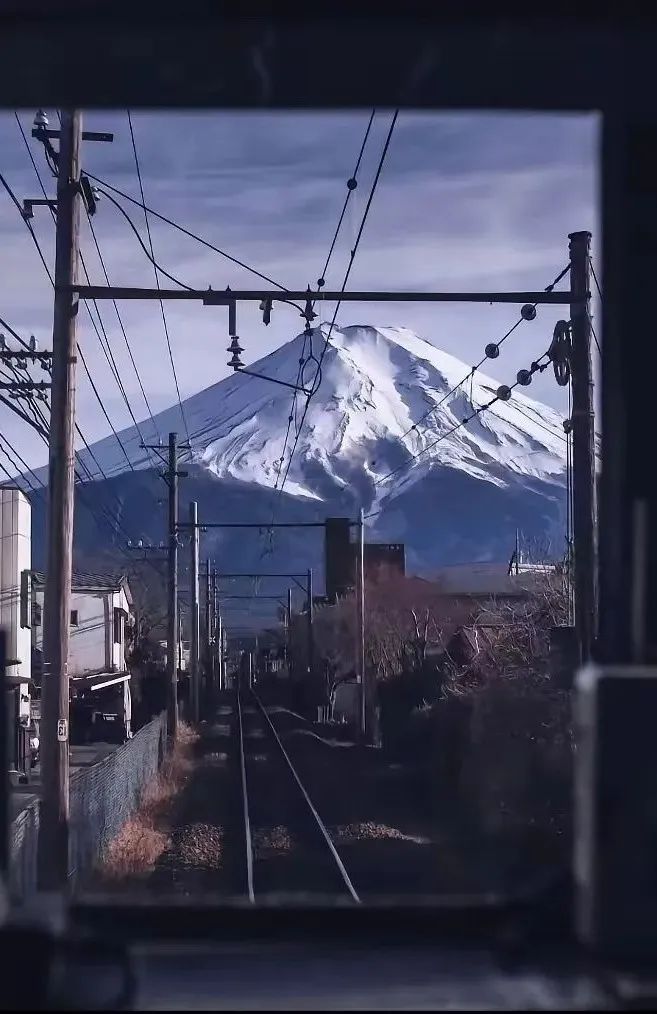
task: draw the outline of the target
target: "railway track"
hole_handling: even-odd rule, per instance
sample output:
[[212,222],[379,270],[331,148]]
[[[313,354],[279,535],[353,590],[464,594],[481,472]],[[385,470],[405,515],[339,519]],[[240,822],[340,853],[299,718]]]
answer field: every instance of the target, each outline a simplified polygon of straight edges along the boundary
[[235,730],[238,746],[243,832],[245,892],[252,903],[257,903],[259,896],[294,895],[316,900],[320,896],[359,904],[360,899],[328,830],[303,783],[271,719],[254,690],[243,691],[238,688],[236,692],[236,715]]

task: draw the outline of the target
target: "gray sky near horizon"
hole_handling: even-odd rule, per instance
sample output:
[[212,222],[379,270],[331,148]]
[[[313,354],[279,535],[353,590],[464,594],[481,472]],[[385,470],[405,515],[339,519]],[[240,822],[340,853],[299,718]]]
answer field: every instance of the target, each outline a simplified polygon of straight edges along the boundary
[[[594,115],[439,113],[401,113],[348,284],[353,289],[543,289],[566,264],[569,232],[587,228],[594,233],[593,257],[598,259],[598,124]],[[370,113],[156,113],[135,111],[133,120],[147,204],[290,288],[314,286],[324,262]],[[518,317],[517,308],[506,304],[343,304],[337,323],[405,326],[470,365],[481,358],[485,343],[499,338]],[[51,347],[52,290],[24,224],[4,189],[0,193],[0,315],[25,337],[34,334],[43,348]],[[182,399],[228,376],[226,310],[177,301],[165,305]],[[119,308],[152,411],[168,408],[177,398],[158,303],[124,301]],[[171,273],[193,287],[261,287],[259,279],[163,223],[150,220],[156,258]],[[111,282],[120,285],[153,286],[153,269],[121,214],[107,201],[101,201],[94,223]],[[85,128],[115,131],[114,144],[84,143],[83,166],[136,198],[140,197],[126,113],[87,113]],[[377,113],[359,174],[359,182],[327,275],[327,287],[339,289],[391,118],[388,110]],[[548,347],[556,319],[567,315],[567,308],[540,308],[536,320],[518,327],[489,372],[501,382],[509,382]],[[256,305],[239,307],[238,328],[248,364],[297,335],[303,323],[292,308],[276,306],[270,327],[264,327]],[[84,307],[80,312],[78,338],[107,411],[117,432],[132,422]],[[0,169],[19,199],[42,196],[12,111],[0,114]],[[104,301],[100,310],[128,397],[138,421],[148,414],[112,304]],[[47,451],[36,435],[0,404],[0,434],[34,467],[44,464]],[[82,371],[78,369],[78,421],[89,444],[111,432]],[[547,370],[526,393],[562,410],[566,397]],[[49,264],[54,264],[54,228],[47,210],[37,207],[33,224]],[[30,132],[34,111],[19,114],[49,193],[54,193],[54,181]],[[88,229],[83,222],[82,248],[92,282],[105,283]],[[145,240],[144,219],[138,207],[125,205]],[[593,316],[599,330],[597,300]]]

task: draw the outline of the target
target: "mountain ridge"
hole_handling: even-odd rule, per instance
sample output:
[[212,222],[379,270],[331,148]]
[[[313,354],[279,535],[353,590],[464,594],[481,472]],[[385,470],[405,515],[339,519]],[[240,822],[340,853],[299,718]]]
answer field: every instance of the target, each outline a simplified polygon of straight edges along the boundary
[[[282,518],[354,514],[362,506],[370,516],[368,539],[406,542],[409,569],[421,572],[443,563],[509,558],[516,527],[553,542],[555,555],[562,554],[565,519],[565,438],[559,413],[515,390],[510,401],[498,401],[465,426],[462,419],[494,396],[499,382],[478,370],[463,383],[471,368],[407,329],[353,325],[334,329],[322,363],[321,381],[308,409],[283,494],[274,492],[289,416],[293,416],[283,464],[285,470],[305,400],[302,394],[293,410],[292,392],[276,384],[236,373],[183,401],[192,444],[191,462],[194,479],[181,483],[181,518],[193,485],[207,517],[225,518],[231,504],[264,523],[279,512]],[[110,481],[95,483],[122,504],[122,524],[138,537],[162,540],[164,519],[150,510],[162,464],[142,449],[139,429],[131,426],[118,434],[136,471],[132,474],[114,437],[103,438],[90,447]],[[310,383],[326,339],[326,326],[298,336],[252,365],[253,371],[292,383],[296,377],[300,359],[313,352],[304,382]],[[155,423],[162,436],[182,428],[179,405],[156,414]],[[233,549],[215,533],[214,544],[229,556]],[[150,419],[139,426],[147,440],[153,439]],[[84,450],[80,455],[95,473],[95,462]],[[281,536],[276,543],[291,545]]]

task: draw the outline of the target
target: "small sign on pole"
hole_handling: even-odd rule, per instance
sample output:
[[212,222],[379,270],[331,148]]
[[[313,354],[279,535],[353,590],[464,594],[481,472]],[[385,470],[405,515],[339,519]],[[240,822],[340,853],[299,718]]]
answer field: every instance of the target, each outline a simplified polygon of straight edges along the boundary
[[57,728],[57,740],[60,742],[66,742],[68,738],[68,719],[58,719]]

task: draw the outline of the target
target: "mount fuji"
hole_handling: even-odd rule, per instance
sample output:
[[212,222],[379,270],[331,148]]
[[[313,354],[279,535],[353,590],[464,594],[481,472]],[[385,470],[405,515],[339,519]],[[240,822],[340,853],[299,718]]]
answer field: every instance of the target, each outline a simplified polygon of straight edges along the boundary
[[[350,326],[333,330],[322,364],[321,381],[310,404],[282,492],[280,488],[305,400],[281,385],[235,373],[183,402],[192,448],[184,465],[190,476],[181,482],[181,520],[187,520],[187,500],[197,500],[201,521],[263,521],[262,533],[209,528],[200,552],[219,559],[223,570],[285,569],[322,565],[321,531],[288,529],[266,530],[271,521],[322,520],[327,516],[354,516],[362,505],[369,518],[367,540],[405,542],[408,572],[427,573],[439,565],[458,562],[509,559],[518,527],[530,538],[550,539],[556,556],[562,552],[565,515],[565,437],[559,413],[515,390],[509,402],[499,401],[464,426],[461,420],[494,396],[499,383],[480,371],[457,387],[470,371],[467,365],[405,328]],[[179,405],[155,416],[156,434],[150,420],[119,433],[126,455],[113,437],[103,439],[79,455],[93,475],[99,463],[107,478],[85,484],[85,497],[112,508],[121,528],[117,534],[107,525],[106,546],[125,544],[125,533],[156,544],[166,537],[166,490],[159,475],[163,461],[140,446],[161,436],[163,458],[169,430],[185,438]],[[310,385],[327,333],[326,326],[300,335],[248,368],[279,381],[294,382],[302,360],[312,353],[301,379]],[[97,526],[80,504],[76,511],[76,546],[90,552],[104,541]]]

